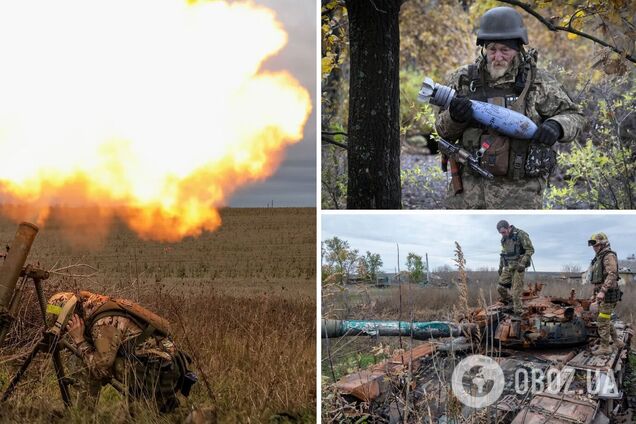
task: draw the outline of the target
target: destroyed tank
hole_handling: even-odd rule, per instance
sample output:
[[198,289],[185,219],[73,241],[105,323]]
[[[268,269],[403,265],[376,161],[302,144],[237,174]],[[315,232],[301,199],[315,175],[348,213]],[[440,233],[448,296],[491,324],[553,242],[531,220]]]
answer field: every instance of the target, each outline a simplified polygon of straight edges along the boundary
[[[514,316],[509,306],[499,303],[483,308],[473,309],[461,322],[358,321],[322,320],[322,337],[328,339],[354,335],[397,336],[414,340],[426,340],[367,369],[344,376],[334,384],[335,390],[340,397],[340,417],[351,416],[353,422],[365,416],[365,422],[485,423],[520,424],[557,423],[599,424],[636,422],[628,397],[624,392],[623,383],[629,366],[628,357],[633,330],[613,315],[612,322],[618,336],[625,344],[620,350],[613,345],[611,354],[596,356],[591,353],[598,343],[594,305],[590,299],[577,299],[574,289],[568,298],[541,295],[542,284],[533,284],[522,293],[523,314]],[[474,355],[496,365],[502,371],[492,374],[490,364],[469,362]],[[495,392],[494,400],[485,407],[478,403]],[[468,402],[459,402],[462,396],[468,396]],[[453,374],[459,368],[465,372]]]

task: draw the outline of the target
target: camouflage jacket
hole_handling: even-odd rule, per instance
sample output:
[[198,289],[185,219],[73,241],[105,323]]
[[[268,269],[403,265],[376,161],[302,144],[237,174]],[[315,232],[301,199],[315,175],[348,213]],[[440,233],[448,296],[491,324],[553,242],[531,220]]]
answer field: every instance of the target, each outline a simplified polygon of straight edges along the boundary
[[529,266],[531,261],[531,257],[534,253],[534,249],[529,236],[526,232],[511,225],[511,231],[509,237],[502,237],[501,242],[502,249],[500,258],[500,270],[506,266],[521,265],[525,267]]
[[[559,142],[569,142],[578,137],[584,125],[585,121],[580,109],[570,98],[556,79],[544,70],[537,68],[535,77],[526,98],[525,107],[525,115],[538,125],[547,120],[553,120],[559,123],[564,132]],[[440,136],[450,141],[455,141],[461,138],[464,132],[471,127],[471,122],[461,123],[454,121],[450,116],[448,109],[439,111],[435,125],[437,131]],[[465,84],[460,84],[460,80],[466,81],[470,66],[466,65],[448,74],[446,84],[457,90],[458,95],[469,96],[469,87]],[[521,62],[517,59],[514,65],[501,77],[493,81],[486,71],[485,81],[488,86],[498,88],[508,88],[513,86]],[[481,66],[484,59],[480,57],[476,62],[476,66]],[[472,149],[476,146],[464,145],[463,148]]]
[[[106,316],[94,322],[91,328],[85,329],[86,340],[77,347],[84,363],[93,378],[107,381],[112,378],[120,378],[121,371],[116,372],[115,361],[119,358],[127,360],[126,355],[133,355],[138,358],[155,358],[169,363],[176,354],[176,349],[172,341],[167,337],[149,337],[140,343],[135,343],[134,339],[142,333],[142,329],[131,319],[123,316]],[[82,293],[85,316],[89,317],[104,303],[110,298],[87,292]]]
[[616,254],[612,252],[609,244],[598,252],[593,260],[591,265],[592,271],[592,283],[596,285],[595,292],[602,291],[605,293],[610,289],[618,287],[618,263]]

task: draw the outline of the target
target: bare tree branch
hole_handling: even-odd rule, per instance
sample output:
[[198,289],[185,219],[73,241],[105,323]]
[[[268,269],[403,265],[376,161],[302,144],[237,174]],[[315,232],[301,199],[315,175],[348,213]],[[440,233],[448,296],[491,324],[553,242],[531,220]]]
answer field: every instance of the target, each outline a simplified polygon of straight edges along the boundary
[[558,31],[562,31],[574,34],[590,40],[594,42],[610,49],[631,62],[636,63],[636,57],[629,55],[626,51],[618,49],[618,48],[608,43],[589,34],[577,30],[573,28],[554,24],[539,13],[529,4],[515,0],[499,0],[500,2],[510,4],[521,8],[533,16],[542,23],[550,30],[555,32]]
[[322,131],[321,134],[324,135],[340,135],[347,136],[348,138],[348,133],[341,131]]
[[347,145],[343,143],[338,142],[330,138],[323,135],[321,138],[322,141],[327,143],[332,144],[339,147],[344,149],[348,149]]

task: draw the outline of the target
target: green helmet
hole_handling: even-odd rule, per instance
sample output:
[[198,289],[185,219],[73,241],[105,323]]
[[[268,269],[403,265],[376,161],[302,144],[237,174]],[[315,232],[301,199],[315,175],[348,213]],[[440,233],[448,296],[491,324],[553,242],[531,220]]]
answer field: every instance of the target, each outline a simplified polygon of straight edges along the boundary
[[597,244],[606,244],[610,243],[605,233],[601,232],[599,232],[592,234],[592,235],[588,241],[588,246],[593,246]]
[[511,40],[517,39],[523,44],[528,44],[528,35],[521,16],[515,9],[508,7],[496,7],[487,11],[480,19],[480,26],[477,33],[477,45],[483,45],[490,41]]

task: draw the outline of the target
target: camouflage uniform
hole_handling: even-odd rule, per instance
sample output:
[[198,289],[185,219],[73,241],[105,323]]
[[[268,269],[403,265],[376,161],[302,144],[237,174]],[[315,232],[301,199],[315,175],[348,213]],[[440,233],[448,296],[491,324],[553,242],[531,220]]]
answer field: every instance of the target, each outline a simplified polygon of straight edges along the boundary
[[519,264],[525,268],[530,265],[531,257],[534,253],[534,249],[528,234],[522,230],[510,225],[510,236],[501,238],[502,252],[500,258],[498,288],[499,295],[504,303],[510,303],[511,299],[508,289],[512,286],[512,297],[514,313],[520,315],[522,312],[522,305],[521,300],[524,284],[524,272],[517,269]]
[[[95,406],[102,386],[114,381],[121,382],[133,399],[152,401],[161,412],[168,412],[179,406],[176,396],[178,382],[181,374],[177,360],[177,351],[170,337],[149,336],[142,340],[137,339],[144,331],[133,319],[123,316],[103,316],[91,323],[91,319],[110,298],[109,297],[83,291],[79,293],[83,310],[82,317],[87,325],[85,332],[85,341],[76,346],[81,356],[81,368],[75,372],[83,378],[79,379],[79,403],[91,408]],[[73,293],[60,293],[49,299],[49,304],[58,305],[66,301]],[[68,337],[70,344],[74,345],[74,341]]]
[[[559,123],[563,132],[560,142],[570,142],[579,135],[584,123],[584,119],[578,106],[573,103],[556,79],[543,70],[538,68],[526,96],[525,106],[516,104],[518,89],[514,92],[516,79],[519,71],[524,65],[518,54],[511,67],[504,75],[493,81],[485,68],[487,59],[480,57],[474,65],[468,65],[460,68],[449,75],[445,84],[457,90],[457,94],[470,99],[493,102],[522,113],[538,125],[547,120],[552,120]],[[547,184],[547,177],[524,177],[523,165],[520,172],[513,170],[516,149],[520,162],[524,163],[531,140],[522,140],[510,139],[511,148],[508,174],[504,176],[496,176],[493,182],[472,174],[468,167],[462,167],[461,174],[464,191],[455,195],[451,184],[445,206],[452,209],[541,209],[543,194]],[[451,142],[457,141],[464,148],[473,154],[480,148],[480,137],[487,132],[480,124],[470,120],[464,123],[454,121],[446,108],[438,114],[435,126],[439,135]],[[478,74],[484,85],[471,91],[470,84]],[[497,95],[490,97],[482,88]]]
[[614,311],[620,296],[620,290],[618,286],[618,263],[616,253],[611,250],[608,243],[604,248],[597,253],[591,264],[591,281],[594,286],[594,293],[595,297],[602,290],[605,294],[605,298],[600,302],[597,323],[598,332],[602,347],[609,348],[610,339],[615,342],[618,340],[615,328],[611,323],[611,316]]

